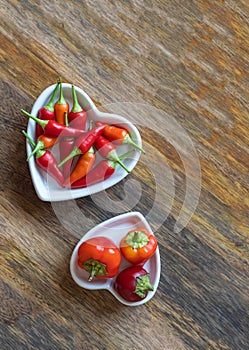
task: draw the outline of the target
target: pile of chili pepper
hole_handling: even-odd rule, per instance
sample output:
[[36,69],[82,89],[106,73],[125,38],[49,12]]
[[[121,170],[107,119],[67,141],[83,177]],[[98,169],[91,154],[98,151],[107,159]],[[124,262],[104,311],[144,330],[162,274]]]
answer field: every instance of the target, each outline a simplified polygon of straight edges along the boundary
[[[20,110],[24,115],[36,122],[35,139],[33,139],[24,130],[23,133],[28,140],[32,148],[28,161],[33,155],[37,165],[55,179],[61,187],[70,187],[73,189],[89,186],[104,180],[111,176],[115,171],[117,164],[121,166],[129,173],[130,171],[122,161],[126,157],[132,152],[128,152],[119,157],[116,148],[123,144],[128,144],[144,153],[144,150],[133,141],[126,129],[113,125],[104,124],[98,121],[93,126],[91,121],[87,120],[87,113],[80,104],[78,100],[76,90],[74,85],[72,85],[72,107],[66,100],[63,93],[63,85],[61,79],[59,78],[48,103],[39,109],[37,116],[34,116],[22,109]],[[59,148],[59,160],[53,153],[53,148],[57,144]],[[100,155],[101,159],[97,161],[96,153]],[[87,124],[91,125],[90,129],[86,129]]]

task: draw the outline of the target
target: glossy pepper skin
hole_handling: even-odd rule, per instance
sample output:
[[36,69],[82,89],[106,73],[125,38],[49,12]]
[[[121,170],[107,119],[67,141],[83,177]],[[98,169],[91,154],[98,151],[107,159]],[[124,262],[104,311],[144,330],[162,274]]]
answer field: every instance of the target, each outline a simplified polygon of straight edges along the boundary
[[[60,186],[62,186],[64,179],[63,175],[57,166],[57,162],[53,155],[50,151],[46,150],[44,150],[38,149],[35,155],[35,161],[37,165],[49,175],[55,179]],[[22,132],[28,140],[32,147],[35,148],[36,145],[30,136],[24,131],[22,131]]]
[[[53,91],[52,95],[47,105],[41,107],[38,113],[38,118],[42,120],[53,120],[55,116],[54,111],[54,102],[59,86],[59,82],[58,82],[55,87]],[[44,133],[43,128],[37,122],[36,127],[36,138],[37,138]]]
[[[116,125],[106,125],[104,130],[103,132],[103,136],[107,138],[110,141],[118,145],[129,144],[133,146],[135,148],[139,150],[144,153],[146,152],[138,145],[133,141],[129,134],[127,130],[123,128],[115,126]],[[97,121],[96,126],[102,125],[102,123]]]
[[[87,175],[72,183],[71,185],[71,189],[75,189],[85,187],[96,184],[109,178],[115,171],[116,167],[118,163],[107,159],[100,161],[91,171],[87,173]],[[131,151],[127,152],[120,156],[121,160],[128,156],[133,152]]]
[[[102,132],[104,128],[104,125],[95,128],[88,131],[84,132],[85,133],[75,140],[75,146],[71,153],[62,161],[59,163],[58,167],[60,167],[66,162],[70,159],[78,155],[84,154],[89,151],[89,150],[93,145],[95,141],[99,136]],[[76,130],[80,131],[81,130],[75,129]]]
[[96,158],[96,156],[93,148],[92,147],[89,151],[79,157],[75,166],[73,170],[69,176],[66,179],[63,184],[64,187],[71,185],[78,180],[84,177],[89,173],[95,162]]
[[121,256],[120,252],[118,248],[113,241],[108,238],[104,236],[97,236],[87,240],[81,244],[78,250],[78,263],[79,267],[89,272],[88,282],[90,281],[95,277],[101,279],[111,278],[117,275],[120,266],[121,260]]
[[57,137],[53,137],[48,135],[42,134],[37,138],[37,144],[36,142],[35,148],[34,148],[29,156],[28,160],[37,152],[40,150],[42,150],[50,148],[54,146],[57,141]]
[[73,105],[71,110],[68,115],[68,120],[70,124],[70,126],[81,130],[85,130],[86,126],[86,121],[87,115],[86,111],[82,108],[78,101],[75,88],[73,84],[72,86],[73,104]]
[[[75,139],[73,138],[67,137],[63,137],[59,139],[59,147],[60,161],[61,161],[73,150],[75,143]],[[65,162],[62,168],[62,172],[64,176],[64,178],[68,177],[71,171],[71,170],[73,159],[71,159],[66,162],[66,164]],[[65,122],[65,126],[68,126],[68,116],[66,111],[64,114]]]
[[65,99],[63,95],[63,89],[61,79],[59,79],[59,83],[60,93],[59,98],[55,104],[54,105],[54,109],[55,119],[59,124],[64,125],[65,125],[65,121],[64,114],[69,112],[69,105],[67,101]]
[[102,135],[100,135],[96,140],[94,143],[95,148],[97,149],[102,157],[106,158],[115,162],[122,166],[129,174],[130,172],[130,171],[124,164],[118,156],[114,144],[107,139]]
[[64,177],[60,170],[59,170],[57,166],[57,162],[52,153],[48,150],[39,150],[41,151],[37,152],[35,160],[37,165],[42,169],[49,175],[55,179],[60,186],[62,186],[64,181]]
[[120,244],[120,249],[121,253],[125,259],[129,262],[134,265],[143,265],[146,261],[152,257],[156,250],[158,245],[156,237],[145,229],[143,228],[138,228],[138,229],[130,231],[121,239]]
[[110,177],[115,171],[116,163],[112,161],[106,160],[102,160],[85,176],[72,183],[71,186],[72,189],[76,189],[85,187],[93,185],[102,181]]
[[42,126],[43,130],[44,130],[44,134],[57,137],[59,136],[76,138],[86,133],[82,130],[79,130],[68,126],[62,125],[53,120],[41,120],[37,118],[25,111],[26,110],[21,109],[21,112],[28,117],[32,119],[37,123]]
[[114,286],[115,289],[121,297],[130,302],[135,302],[143,300],[147,295],[149,291],[153,291],[154,289],[150,281],[149,275],[147,271],[143,268],[139,266],[131,266],[121,271],[118,275],[115,281]]

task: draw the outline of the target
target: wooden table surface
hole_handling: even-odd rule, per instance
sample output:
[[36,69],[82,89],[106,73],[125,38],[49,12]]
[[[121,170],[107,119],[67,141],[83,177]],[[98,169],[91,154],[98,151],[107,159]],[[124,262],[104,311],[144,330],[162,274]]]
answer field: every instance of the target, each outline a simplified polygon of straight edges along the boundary
[[[249,5],[246,0],[154,1],[68,1],[0,0],[1,10],[1,203],[1,220],[0,341],[2,350],[25,349],[63,350],[98,349],[170,349],[222,349],[247,350],[249,345],[248,212],[248,156],[249,38]],[[26,158],[25,140],[20,131],[27,127],[27,118],[20,113],[21,108],[30,111],[35,100],[46,87],[56,82],[60,75],[63,82],[73,83],[84,90],[100,109],[113,111],[132,106],[136,112],[135,120],[142,137],[146,155],[142,155],[134,171],[118,184],[94,198],[90,196],[66,202],[52,203],[39,200],[33,187]],[[69,269],[70,257],[77,242],[90,228],[116,215],[137,210],[144,215],[158,238],[161,260],[161,278],[156,294],[147,304],[133,308],[122,305],[107,291],[90,291],[82,289],[72,280]],[[76,207],[85,219],[70,213],[70,207]],[[174,230],[182,212],[182,229]],[[103,204],[102,198],[110,198],[111,209]],[[125,118],[133,118],[127,110]]]

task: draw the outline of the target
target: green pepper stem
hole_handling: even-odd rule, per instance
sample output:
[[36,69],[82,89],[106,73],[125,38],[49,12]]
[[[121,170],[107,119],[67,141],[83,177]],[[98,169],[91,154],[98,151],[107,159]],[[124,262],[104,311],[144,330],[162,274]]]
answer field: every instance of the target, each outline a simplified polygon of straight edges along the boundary
[[73,106],[71,112],[76,113],[83,111],[83,109],[80,105],[78,101],[76,92],[75,87],[76,86],[72,85],[72,89],[73,101]]
[[135,148],[139,150],[143,153],[145,154],[146,153],[143,149],[143,148],[138,145],[133,141],[129,135],[128,133],[123,140],[123,144],[129,144],[133,146]]
[[111,160],[112,160],[120,165],[129,173],[130,173],[130,171],[125,165],[117,154],[115,149],[111,151],[110,151],[107,158]]
[[[132,153],[134,152],[134,150],[130,150],[132,151],[129,151],[119,156],[120,161],[121,160],[127,157]],[[113,160],[109,159],[111,160],[108,160],[109,163],[111,167],[116,168],[117,164],[119,164],[117,161]]]
[[125,243],[135,249],[140,248],[148,244],[149,240],[149,239],[145,232],[143,231],[134,230],[129,233],[128,234],[125,240]]
[[58,83],[60,88],[60,93],[58,101],[55,103],[60,104],[66,104],[66,101],[63,95],[63,91],[61,78],[60,78]]
[[34,116],[22,109],[21,108],[21,112],[26,116],[38,123],[43,129],[45,128],[48,122],[48,120],[42,120]]
[[129,151],[119,156],[119,159],[122,160],[127,157],[131,154],[134,153],[134,150],[130,150],[132,151]]
[[116,162],[125,169],[127,173],[130,173],[130,171],[120,159],[116,159]]
[[51,97],[47,105],[43,107],[45,108],[45,109],[50,111],[53,112],[54,110],[54,103],[55,97],[57,93],[59,86],[59,81],[56,85]]
[[35,154],[40,150],[44,149],[44,142],[43,142],[40,140],[39,139],[33,150],[27,159],[27,161]]
[[65,122],[65,126],[68,126],[69,125],[68,118],[68,113],[66,112],[64,112]]
[[[36,146],[36,145],[32,138],[23,130],[22,131],[22,132],[24,135],[28,140],[31,146],[31,147],[35,148]],[[36,158],[38,158],[42,156],[43,154],[44,156],[45,150],[43,149],[38,149],[36,152]],[[29,157],[27,160],[28,160],[31,158]]]
[[83,264],[83,268],[87,271],[89,272],[89,274],[88,281],[91,282],[95,275],[96,276],[105,276],[107,273],[105,264],[91,258],[90,259],[84,262]]
[[30,135],[28,135],[23,129],[22,132],[24,135],[28,140],[30,144],[34,149],[36,145],[32,138],[31,139]]
[[150,282],[149,275],[147,274],[136,278],[136,287],[134,292],[140,297],[143,298],[145,298],[148,291],[153,291],[154,289]]
[[67,161],[74,157],[78,155],[81,155],[82,154],[81,150],[77,147],[75,147],[68,156],[67,156],[59,163],[57,167],[59,168],[63,166]]

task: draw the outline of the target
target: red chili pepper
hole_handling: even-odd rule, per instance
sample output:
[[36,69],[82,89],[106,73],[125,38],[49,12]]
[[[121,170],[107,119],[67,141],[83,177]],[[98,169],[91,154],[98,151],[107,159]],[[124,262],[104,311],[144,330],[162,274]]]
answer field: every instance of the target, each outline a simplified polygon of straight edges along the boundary
[[55,118],[58,123],[62,125],[66,125],[63,123],[65,122],[64,118],[64,114],[65,112],[68,113],[69,111],[69,105],[67,101],[65,99],[63,95],[63,91],[61,79],[59,79],[60,94],[59,97],[58,101],[56,102],[54,106]]
[[[63,175],[59,169],[58,169],[56,160],[51,152],[47,150],[39,150],[36,152],[36,156],[35,160],[37,165],[46,172],[58,182],[58,184],[62,186],[64,179]],[[25,136],[29,141],[32,147],[35,147],[36,145],[30,136],[24,131],[22,131]]]
[[120,249],[122,254],[127,261],[134,265],[142,265],[149,259],[150,259],[155,252],[157,248],[157,239],[154,235],[143,228],[138,228],[138,229],[130,231],[121,239],[120,245]]
[[[99,162],[86,176],[78,180],[71,184],[71,188],[74,189],[86,187],[95,184],[104,180],[110,177],[115,171],[116,167],[118,163],[107,159],[106,159]],[[133,152],[128,152],[119,157],[122,159],[126,157]]]
[[116,163],[112,161],[108,160],[102,160],[84,177],[79,180],[78,180],[71,184],[71,189],[76,189],[86,187],[102,181],[108,178],[114,173],[116,165]]
[[43,129],[45,134],[58,137],[61,133],[63,137],[69,137],[76,138],[86,133],[85,131],[76,129],[71,127],[62,125],[53,120],[41,120],[33,116],[24,110],[22,108],[21,110],[22,113],[35,121],[40,125],[41,125]]
[[[53,91],[52,95],[47,105],[41,107],[38,113],[38,118],[42,120],[53,120],[55,115],[54,112],[54,103],[55,97],[57,93],[59,85],[59,82],[58,82],[55,87]],[[36,124],[36,138],[43,134],[43,130],[41,126],[38,124]]]
[[42,150],[53,147],[57,141],[58,138],[56,137],[51,136],[43,134],[38,137],[36,145],[29,157],[28,160],[39,150]]
[[78,250],[78,263],[79,267],[89,272],[89,276],[88,281],[90,281],[95,277],[102,279],[111,278],[115,276],[118,272],[120,266],[121,260],[121,256],[120,252],[118,248],[113,241],[106,237],[102,236],[97,236],[92,238],[91,238],[81,244]]
[[111,142],[102,135],[100,135],[96,140],[94,144],[94,145],[99,152],[102,157],[106,158],[115,162],[122,166],[129,174],[130,172],[130,171],[123,163],[118,156],[116,152],[116,149],[112,142]]
[[[64,137],[66,138],[62,138],[59,143],[59,147],[60,161],[62,161],[73,149],[75,144],[75,140],[72,138]],[[64,176],[66,179],[69,175],[70,174],[72,165],[73,159],[71,159],[64,163],[62,170]],[[66,111],[64,116],[65,120],[65,126],[68,126],[68,119]]]
[[144,299],[147,295],[149,291],[153,291],[154,289],[150,281],[148,272],[143,268],[139,266],[130,266],[121,271],[117,277],[114,284],[115,289],[119,294],[122,297],[126,300],[132,302],[140,301]]
[[[118,127],[114,125],[106,125],[106,126],[103,132],[103,136],[104,136],[110,141],[118,145],[126,144],[130,144],[131,145],[144,153],[146,152],[138,145],[133,141],[128,132],[126,129]],[[102,123],[97,121],[96,126],[102,125]]]
[[68,115],[68,120],[70,124],[70,126],[76,128],[76,129],[85,130],[86,124],[86,119],[87,115],[86,113],[81,106],[78,101],[75,88],[73,84],[72,86],[73,104],[73,105],[71,110]]
[[65,187],[69,185],[70,185],[83,177],[85,177],[89,172],[93,166],[95,162],[96,156],[93,147],[91,147],[89,151],[84,154],[80,156],[72,172],[64,182],[63,185]]
[[99,137],[103,130],[105,126],[103,125],[98,127],[97,127],[86,132],[77,139],[76,139],[75,143],[75,147],[71,153],[61,162],[59,163],[58,167],[61,167],[65,162],[74,157],[78,155],[81,155],[89,151],[89,150],[93,145],[97,138]]

